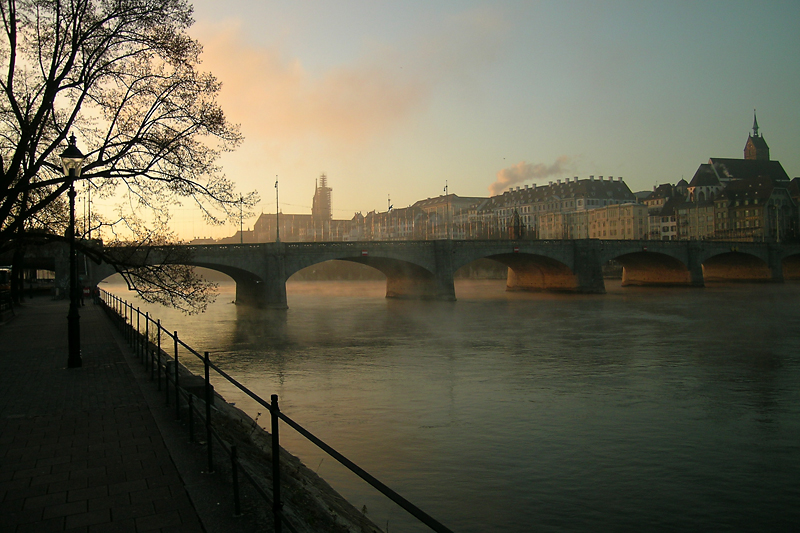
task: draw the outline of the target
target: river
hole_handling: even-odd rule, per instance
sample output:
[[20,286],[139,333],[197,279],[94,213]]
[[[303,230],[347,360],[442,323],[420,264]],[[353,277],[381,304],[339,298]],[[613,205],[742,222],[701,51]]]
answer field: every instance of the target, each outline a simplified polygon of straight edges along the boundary
[[[214,361],[263,397],[278,394],[284,412],[456,532],[601,531],[788,531],[800,521],[800,284],[719,284],[700,289],[625,288],[607,279],[607,295],[506,293],[503,281],[456,281],[457,303],[386,300],[384,282],[289,282],[287,311],[256,310],[230,304],[236,291],[231,283],[222,283],[218,299],[203,315],[189,316],[158,306],[144,306],[194,348],[211,352]],[[428,530],[285,427],[281,442],[383,528],[393,532]],[[215,382],[218,392],[255,417],[263,411],[230,386]],[[262,413],[258,422],[268,425],[268,413]]]

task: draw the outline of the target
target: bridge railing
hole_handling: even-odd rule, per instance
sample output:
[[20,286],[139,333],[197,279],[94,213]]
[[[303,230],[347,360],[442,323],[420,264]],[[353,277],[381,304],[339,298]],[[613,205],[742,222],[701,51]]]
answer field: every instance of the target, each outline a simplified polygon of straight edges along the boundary
[[[213,363],[207,350],[203,355],[180,339],[177,331],[170,333],[161,323],[128,302],[104,290],[99,290],[99,299],[105,310],[121,330],[153,381],[157,382],[158,391],[162,391],[162,376],[166,406],[174,398],[176,419],[180,419],[182,408],[188,408],[190,441],[194,441],[195,432],[194,421],[195,417],[202,421],[206,432],[208,472],[214,472],[214,440],[227,455],[230,462],[233,485],[233,501],[235,515],[241,515],[238,476],[240,470],[263,499],[272,505],[275,531],[281,533],[283,524],[292,532],[298,531],[282,512],[281,490],[280,433],[279,422],[282,421],[421,522],[437,533],[453,533],[449,529],[330,446],[280,410],[277,394],[272,394],[268,402]],[[256,473],[246,468],[238,458],[237,446],[227,443],[213,423],[212,408],[214,394],[210,376],[212,370],[270,412],[271,418],[271,432],[272,480],[271,495],[258,483]],[[202,362],[204,370],[203,387],[204,411],[194,404],[194,395],[181,385],[179,346]],[[162,337],[166,337],[172,350],[162,349]]]

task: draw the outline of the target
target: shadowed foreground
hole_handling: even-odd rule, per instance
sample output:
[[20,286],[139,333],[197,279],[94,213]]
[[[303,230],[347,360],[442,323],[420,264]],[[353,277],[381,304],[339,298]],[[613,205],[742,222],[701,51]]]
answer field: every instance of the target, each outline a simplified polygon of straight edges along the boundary
[[91,305],[81,308],[83,368],[67,370],[67,302],[41,298],[27,301],[14,318],[0,325],[0,484],[0,530],[7,532],[40,531],[117,531],[124,532],[169,531],[193,532],[236,531],[268,531],[272,529],[253,514],[234,519],[226,480],[219,475],[203,474],[203,450],[188,444],[184,431],[173,420],[153,386],[137,383],[143,379],[129,367],[130,354],[98,307]]

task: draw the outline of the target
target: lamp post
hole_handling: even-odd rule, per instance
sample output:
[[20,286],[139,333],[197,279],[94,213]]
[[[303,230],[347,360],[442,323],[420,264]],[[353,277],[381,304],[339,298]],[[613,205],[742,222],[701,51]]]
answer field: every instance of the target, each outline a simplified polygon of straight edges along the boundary
[[279,207],[279,199],[278,180],[278,176],[276,175],[275,187],[276,193],[276,243],[280,242],[280,228]]
[[76,140],[74,134],[69,138],[69,144],[66,150],[60,154],[65,177],[69,179],[70,187],[68,191],[70,215],[68,233],[70,247],[69,258],[70,280],[70,303],[68,315],[68,368],[77,368],[82,366],[80,339],[80,317],[78,311],[79,294],[77,260],[75,245],[75,196],[74,181],[79,177],[84,159],[84,156],[76,146]]

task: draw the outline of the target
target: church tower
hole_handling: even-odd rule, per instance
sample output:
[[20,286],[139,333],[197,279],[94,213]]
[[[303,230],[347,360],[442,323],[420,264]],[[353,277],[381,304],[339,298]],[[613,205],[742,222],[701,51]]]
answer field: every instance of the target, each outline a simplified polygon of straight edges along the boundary
[[314,240],[329,240],[332,215],[331,193],[332,189],[328,187],[326,174],[322,173],[317,183],[314,196],[312,200],[312,216]]
[[320,177],[317,183],[314,196],[312,200],[312,218],[316,221],[322,222],[331,220],[332,216],[331,193],[332,189],[327,184],[327,176],[323,173]]
[[752,135],[749,135],[744,150],[744,159],[749,160],[770,160],[769,152],[769,148],[762,135],[759,135],[758,130],[759,129],[755,111],[754,109],[754,116],[753,131]]

